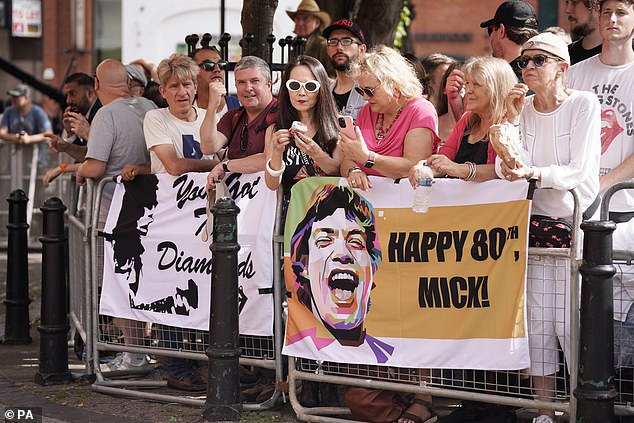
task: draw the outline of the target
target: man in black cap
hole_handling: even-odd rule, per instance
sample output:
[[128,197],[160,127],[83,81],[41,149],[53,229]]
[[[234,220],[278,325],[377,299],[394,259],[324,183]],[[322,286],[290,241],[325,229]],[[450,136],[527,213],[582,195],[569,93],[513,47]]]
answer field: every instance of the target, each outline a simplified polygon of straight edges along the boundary
[[19,84],[13,89],[6,92],[11,98],[11,104],[13,105],[6,109],[0,122],[0,139],[9,142],[20,144],[26,144],[40,142],[46,139],[46,137],[52,133],[52,126],[48,117],[42,108],[36,105],[32,104],[30,97],[30,90],[28,86],[24,84]]
[[[480,28],[487,28],[493,57],[502,58],[510,64],[519,81],[523,83],[521,71],[516,61],[521,54],[521,48],[524,43],[539,33],[537,16],[532,6],[523,0],[508,0],[501,4],[497,9],[493,18],[481,23]],[[463,114],[462,91],[464,84],[464,74],[456,68],[449,76],[446,85],[448,100],[457,119]]]
[[323,32],[324,37],[327,39],[328,53],[332,65],[336,72],[336,80],[333,90],[333,95],[338,109],[343,115],[352,116],[355,121],[359,111],[366,103],[365,99],[354,90],[357,85],[356,81],[347,74],[352,61],[365,54],[366,50],[365,38],[361,29],[356,23],[346,19],[341,19],[326,28]]
[[493,57],[501,58],[510,63],[519,80],[521,78],[521,71],[519,67],[516,63],[516,59],[521,55],[521,47],[526,41],[539,33],[538,28],[538,21],[533,7],[527,2],[520,0],[511,0],[503,3],[499,6],[493,18],[481,23],[480,28],[487,28]]

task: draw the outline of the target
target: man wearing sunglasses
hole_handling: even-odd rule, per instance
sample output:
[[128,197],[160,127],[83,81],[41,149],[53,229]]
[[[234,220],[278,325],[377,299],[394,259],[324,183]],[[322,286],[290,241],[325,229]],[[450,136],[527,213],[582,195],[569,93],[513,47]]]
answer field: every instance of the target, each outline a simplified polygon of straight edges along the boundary
[[350,67],[351,62],[364,55],[367,48],[363,32],[357,24],[347,19],[342,19],[329,26],[324,30],[323,34],[327,39],[328,53],[331,63],[335,69],[336,73],[336,81],[333,90],[333,95],[339,111],[344,115],[352,116],[355,121],[359,111],[366,103],[364,97],[356,92],[354,88],[358,87],[357,82],[347,74]]
[[[273,97],[271,89],[271,72],[267,63],[260,58],[253,56],[245,56],[237,63],[234,71],[237,94],[242,107],[228,112],[219,121],[215,113],[207,113],[201,127],[201,149],[204,154],[215,154],[226,148],[224,160],[212,169],[208,178],[208,187],[214,186],[214,181],[224,178],[226,172],[252,173],[264,170],[265,165],[264,150],[264,140],[267,126],[277,121],[277,99]],[[208,109],[215,109],[226,92],[215,86],[210,88]]]
[[[200,71],[197,78],[198,87],[194,106],[200,109],[206,109],[209,102],[209,90],[212,83],[216,90],[226,93],[225,84],[225,71],[227,63],[221,59],[221,55],[215,46],[209,46],[200,48],[193,53],[192,57],[199,67]],[[228,110],[237,109],[240,105],[238,99],[232,96],[222,96],[216,112],[219,120]]]
[[[496,11],[493,18],[481,23],[479,27],[487,29],[493,57],[501,58],[509,62],[519,81],[522,82],[522,72],[516,62],[521,53],[522,44],[538,34],[538,20],[534,9],[528,2],[521,0],[508,0],[501,4]],[[458,69],[454,69],[447,80],[446,89],[449,103],[457,119],[464,113],[463,100],[464,74]]]

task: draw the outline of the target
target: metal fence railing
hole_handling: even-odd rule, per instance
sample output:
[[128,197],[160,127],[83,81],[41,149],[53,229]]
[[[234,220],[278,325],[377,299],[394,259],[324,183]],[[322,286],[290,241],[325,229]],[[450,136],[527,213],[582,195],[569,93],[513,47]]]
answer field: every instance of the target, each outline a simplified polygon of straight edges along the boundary
[[[634,250],[627,244],[627,240],[634,240],[634,233],[633,229],[634,221],[630,221],[622,223],[617,223],[617,228],[614,234],[613,253],[614,264],[617,272],[613,278],[614,332],[615,366],[616,377],[615,381],[618,394],[615,404],[615,414],[623,416],[634,416],[634,309],[632,305],[634,298]],[[634,182],[623,182],[610,187],[604,195],[601,206],[600,220],[612,220],[610,214],[610,203],[614,195],[624,190],[634,189]]]
[[[194,360],[204,369],[204,364],[207,360],[205,353],[208,343],[208,332],[200,330],[175,328],[168,329],[144,322],[120,319],[113,323],[112,317],[99,315],[99,294],[101,286],[103,270],[103,238],[99,235],[105,223],[105,213],[98,210],[108,210],[104,206],[104,189],[109,186],[113,188],[114,182],[110,179],[104,179],[99,184],[95,194],[91,232],[92,293],[91,308],[93,331],[91,345],[97,379],[92,388],[98,392],[161,401],[203,406],[205,402],[204,397],[193,397],[189,394],[168,390],[157,389],[147,393],[143,388],[166,388],[166,381],[149,379],[145,377],[129,380],[130,373],[124,372],[114,374],[101,371],[99,359],[107,352],[128,352],[145,354],[163,359],[173,357]],[[282,363],[281,350],[283,332],[281,288],[281,279],[275,278],[274,283],[274,337],[240,335],[241,366],[268,369],[275,373],[275,388],[268,397],[256,403],[247,403],[242,406],[248,410],[268,409],[275,405],[285,389],[281,382],[285,379]],[[170,330],[170,342],[159,342],[158,330]],[[273,257],[275,263],[279,262],[281,256],[278,251]],[[276,224],[276,228],[280,227],[279,219]],[[127,377],[122,381],[121,376]]]
[[[553,353],[544,355],[554,356],[557,362],[545,363],[557,368],[554,390],[541,400],[533,396],[528,372],[524,370],[517,371],[432,369],[430,377],[420,377],[417,369],[324,362],[300,358],[289,358],[289,394],[292,405],[299,419],[306,421],[350,421],[349,410],[344,407],[305,407],[301,405],[297,395],[297,390],[302,381],[311,381],[411,393],[431,394],[435,397],[475,401],[533,409],[548,409],[570,414],[570,421],[574,421],[576,402],[571,387],[576,387],[577,379],[579,315],[578,311],[580,284],[579,268],[581,260],[580,231],[581,215],[577,193],[573,190],[571,194],[574,199],[573,231],[571,248],[529,248],[528,277],[533,274],[537,280],[544,276],[549,288],[536,287],[527,280],[527,296],[536,295],[554,299],[551,305],[544,307],[557,317],[556,325],[570,328],[569,361],[559,344],[555,342]],[[527,322],[531,325],[530,315]],[[567,290],[571,295],[564,295]]]

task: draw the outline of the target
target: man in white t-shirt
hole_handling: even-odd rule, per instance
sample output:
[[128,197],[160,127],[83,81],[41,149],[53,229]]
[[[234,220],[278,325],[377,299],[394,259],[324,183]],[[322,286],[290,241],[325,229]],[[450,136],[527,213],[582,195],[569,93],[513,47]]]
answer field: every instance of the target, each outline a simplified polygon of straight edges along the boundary
[[195,108],[193,104],[197,86],[197,77],[200,70],[195,61],[183,54],[173,54],[169,58],[162,60],[157,69],[160,81],[160,89],[161,93],[168,103],[168,108],[155,110],[147,114],[144,121],[144,131],[147,147],[150,151],[151,173],[166,173],[177,176],[187,172],[208,172],[219,162],[211,156],[204,156],[200,149],[200,127],[205,115],[204,109]]
[[[634,35],[634,0],[600,0],[599,29],[603,42],[601,53],[571,67],[567,74],[570,87],[595,92],[601,102],[602,112],[600,179],[600,193],[604,192],[610,187],[620,182],[631,181],[634,176],[634,50],[632,46]],[[630,266],[621,265],[614,279],[614,317],[617,322],[615,326],[615,361],[617,365],[632,366],[632,354],[621,354],[632,350],[631,342],[626,339],[629,335],[621,333],[622,329],[634,327],[634,315],[631,306],[634,301],[634,272]],[[623,190],[616,193],[610,202],[610,219],[618,224],[613,236],[613,249],[634,251],[634,190]]]

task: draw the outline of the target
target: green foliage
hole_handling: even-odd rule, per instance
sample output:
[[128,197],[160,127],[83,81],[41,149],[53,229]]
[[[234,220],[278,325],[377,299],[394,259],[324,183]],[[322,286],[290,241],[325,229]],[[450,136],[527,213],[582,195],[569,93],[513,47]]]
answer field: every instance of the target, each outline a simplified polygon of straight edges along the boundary
[[403,47],[403,43],[407,35],[408,30],[411,23],[411,18],[410,1],[408,0],[404,0],[403,8],[401,12],[399,21],[396,27],[394,41],[394,48],[397,50],[401,50]]

